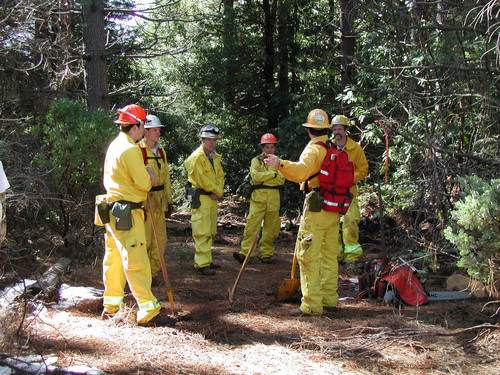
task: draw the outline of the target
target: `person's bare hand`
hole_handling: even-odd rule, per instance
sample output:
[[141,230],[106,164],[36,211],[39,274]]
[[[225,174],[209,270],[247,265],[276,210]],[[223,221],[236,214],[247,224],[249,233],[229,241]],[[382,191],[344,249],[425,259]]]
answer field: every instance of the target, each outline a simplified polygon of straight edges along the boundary
[[277,168],[279,167],[280,163],[280,159],[275,155],[273,155],[269,154],[264,160],[265,164],[270,167]]
[[218,194],[212,193],[210,196],[211,199],[213,200],[217,200],[217,201],[221,199],[222,199],[222,195],[220,196],[216,195]]

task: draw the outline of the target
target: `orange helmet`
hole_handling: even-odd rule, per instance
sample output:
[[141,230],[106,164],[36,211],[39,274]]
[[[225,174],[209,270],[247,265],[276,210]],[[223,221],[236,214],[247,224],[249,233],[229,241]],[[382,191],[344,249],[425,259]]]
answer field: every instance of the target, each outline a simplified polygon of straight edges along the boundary
[[131,104],[119,109],[118,108],[119,118],[113,122],[117,123],[115,124],[131,125],[135,124],[139,124],[146,121],[146,113],[142,107],[135,104]]
[[277,142],[276,138],[273,134],[269,133],[265,133],[261,138],[260,144],[262,145],[265,144],[276,144]]
[[329,119],[327,114],[324,110],[318,109],[313,109],[309,114],[307,119],[307,123],[302,124],[302,126],[307,127],[319,129],[331,129],[331,124],[329,123]]

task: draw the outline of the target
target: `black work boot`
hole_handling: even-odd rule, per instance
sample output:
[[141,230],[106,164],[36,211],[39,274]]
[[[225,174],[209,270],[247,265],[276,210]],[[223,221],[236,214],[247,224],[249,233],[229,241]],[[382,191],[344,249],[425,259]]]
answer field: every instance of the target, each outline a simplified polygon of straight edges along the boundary
[[243,264],[244,261],[246,257],[244,257],[246,256],[237,252],[235,252],[234,251],[233,256],[240,264]]
[[215,275],[215,271],[208,266],[206,267],[198,268],[197,271],[204,276],[210,276]]

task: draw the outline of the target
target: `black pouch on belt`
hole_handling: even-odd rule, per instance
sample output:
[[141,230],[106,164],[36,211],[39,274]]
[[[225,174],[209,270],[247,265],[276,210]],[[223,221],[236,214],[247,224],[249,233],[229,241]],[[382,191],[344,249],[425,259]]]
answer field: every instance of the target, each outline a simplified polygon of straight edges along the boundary
[[187,197],[188,201],[190,201],[192,209],[196,209],[200,207],[201,206],[200,195],[200,190],[196,188],[192,187],[188,187],[187,190]]
[[323,196],[317,191],[314,190],[309,193],[308,193],[306,197],[307,201],[307,209],[312,212],[319,212],[322,210],[323,206]]
[[97,196],[96,197],[95,203],[97,212],[96,212],[98,217],[95,220],[95,224],[98,225],[104,225],[110,222],[109,211],[109,207],[106,199],[106,195],[102,194]]
[[119,202],[114,202],[112,207],[111,212],[116,219],[116,230],[131,230],[132,226],[131,205],[130,202],[124,201],[117,201]]

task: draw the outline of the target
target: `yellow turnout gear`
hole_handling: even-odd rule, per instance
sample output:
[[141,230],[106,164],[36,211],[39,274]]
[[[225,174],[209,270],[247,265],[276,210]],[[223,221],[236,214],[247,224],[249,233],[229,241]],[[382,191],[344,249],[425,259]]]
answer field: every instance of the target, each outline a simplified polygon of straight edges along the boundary
[[211,199],[209,194],[213,193],[218,196],[222,196],[225,179],[221,164],[221,156],[214,152],[210,155],[206,155],[201,145],[185,160],[184,164],[188,175],[188,179],[192,186],[203,191],[200,195],[200,207],[192,209],[191,216],[192,233],[195,244],[194,269],[208,267],[212,261],[212,256],[211,249],[217,230],[217,200]]
[[[301,219],[298,236],[299,244],[297,256],[300,267],[301,290],[303,295],[300,308],[302,312],[311,315],[322,315],[324,307],[337,307],[338,299],[337,287],[338,283],[338,248],[339,214],[335,212],[329,212],[322,210],[315,213],[306,208],[305,213]],[[279,170],[286,179],[294,182],[301,183],[301,188],[304,189],[304,181],[319,171],[326,153],[325,148],[315,143],[327,141],[328,136],[313,137],[303,151],[298,162],[280,160]],[[317,176],[309,181],[309,188],[319,187],[319,182]],[[304,204],[309,207],[307,200]],[[308,238],[312,233],[312,237]]]
[[[151,291],[151,275],[149,262],[147,254],[143,210],[135,208],[131,210],[131,218],[132,226],[130,230],[117,230],[114,215],[110,211],[110,222],[105,225],[106,230],[105,241],[105,254],[103,264],[103,277],[105,286],[104,297],[104,312],[110,314],[117,312],[123,300],[125,284],[127,281],[139,307],[137,318],[138,323],[146,323],[160,313],[160,305]],[[142,159],[141,151],[127,134],[121,132],[108,146],[104,167],[104,185],[107,191],[107,200],[109,204],[119,201],[126,201],[136,203],[144,202],[147,193],[151,187],[151,180]]]
[[249,211],[246,222],[240,253],[246,256],[252,244],[255,234],[259,233],[262,223],[262,235],[259,242],[260,256],[262,258],[272,257],[274,252],[274,240],[278,236],[280,228],[280,220],[279,216],[280,202],[280,191],[276,188],[265,188],[268,187],[278,187],[284,184],[285,179],[281,173],[275,168],[267,166],[263,161],[265,155],[261,154],[251,160],[250,174],[252,185],[259,187],[252,192]]
[[362,254],[362,248],[359,242],[359,230],[358,225],[360,221],[360,212],[356,197],[357,197],[357,191],[356,182],[360,181],[366,177],[369,168],[367,160],[363,150],[355,141],[347,136],[347,141],[343,149],[348,155],[350,160],[354,165],[354,184],[350,191],[354,197],[346,214],[344,214],[341,227],[342,231],[339,235],[339,261],[355,262]]
[[133,209],[132,214],[132,229],[125,231],[116,230],[114,216],[110,213],[110,223],[106,224],[104,268],[103,266],[105,287],[104,296],[105,313],[112,314],[117,312],[123,300],[125,284],[128,280],[130,289],[137,301],[139,308],[137,315],[138,324],[147,322],[160,313],[160,306],[151,290],[151,276],[149,262],[147,254],[144,226],[144,214],[142,209]]
[[168,164],[165,156],[165,161],[161,155],[166,155],[165,151],[158,146],[156,156],[153,152],[147,145],[144,139],[140,141],[139,146],[146,151],[147,159],[147,166],[153,168],[156,178],[155,184],[149,193],[150,202],[154,217],[149,216],[149,209],[147,201],[144,202],[145,210],[148,214],[146,216],[145,226],[147,243],[147,251],[150,263],[152,277],[157,276],[161,268],[161,263],[154,234],[152,221],[155,221],[158,232],[159,242],[160,240],[161,251],[165,251],[167,241],[167,237],[165,213],[168,209],[168,205],[173,203],[172,196],[171,183]]

